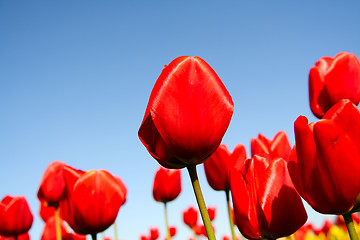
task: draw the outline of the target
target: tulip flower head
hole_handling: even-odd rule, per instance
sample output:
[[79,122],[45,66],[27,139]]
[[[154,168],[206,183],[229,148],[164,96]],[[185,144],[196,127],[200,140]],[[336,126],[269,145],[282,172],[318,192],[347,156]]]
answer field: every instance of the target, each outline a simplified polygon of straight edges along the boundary
[[40,201],[45,201],[48,206],[55,206],[57,207],[59,202],[64,198],[65,194],[65,181],[63,175],[63,167],[66,165],[60,161],[55,161],[50,163],[46,169],[43,175],[37,195]]
[[105,170],[92,170],[85,172],[68,167],[64,167],[64,174],[66,182],[67,196],[65,200],[60,202],[60,206],[62,210],[63,217],[74,231],[80,234],[95,234],[103,231],[113,224],[117,216],[119,210],[121,206],[125,201],[126,196],[122,186],[119,184],[118,179]]
[[179,169],[169,170],[171,169],[166,169],[160,166],[158,170],[156,171],[154,179],[153,190],[153,196],[156,201],[161,202],[168,202],[173,200],[178,197],[181,191],[181,172]]
[[281,158],[272,159],[256,155],[252,158],[245,161],[245,175],[244,178],[240,171],[233,170],[231,173],[231,190],[234,207],[235,220],[239,229],[244,236],[249,239],[258,239],[262,238],[271,239],[278,238],[290,235],[300,228],[307,220],[307,215],[300,197],[296,191],[287,169],[287,162]]
[[24,196],[18,196],[14,197],[10,196],[5,196],[0,203],[0,235],[9,237],[16,236],[23,234],[29,231],[32,225],[33,221],[33,216],[30,209],[26,199]]
[[273,140],[270,140],[260,133],[259,134],[257,138],[252,138],[251,141],[251,156],[258,155],[262,156],[267,155],[271,157],[272,158],[282,158],[286,160],[288,160],[289,157],[291,152],[291,146],[288,139],[286,134],[285,131],[280,131],[274,136]]
[[193,228],[196,224],[197,226],[198,217],[199,213],[197,209],[195,207],[191,206],[184,211],[183,212],[183,220],[185,224],[191,228]]
[[232,168],[241,169],[243,165],[246,158],[246,150],[244,144],[237,144],[231,154],[225,144],[221,144],[217,149],[214,154],[211,155],[204,163],[204,167],[206,178],[209,184],[214,190],[219,191],[223,191],[230,190],[230,171]]
[[145,114],[144,118],[138,132],[139,138],[152,156],[163,166],[167,168],[181,168],[202,163],[217,149],[228,127],[233,113],[234,105],[230,95],[218,76],[215,72],[203,59],[196,57],[183,56],[175,59],[168,65],[164,67],[153,88]]
[[357,199],[360,193],[360,166],[359,162],[360,156],[360,110],[349,100],[343,99],[329,109],[320,121],[309,124],[307,118],[303,116],[298,117],[294,124],[296,145],[289,163],[289,167],[290,173],[297,190],[302,197],[312,208],[321,213],[341,215],[358,211],[360,204]]
[[341,99],[348,99],[358,106],[360,99],[360,63],[358,59],[353,53],[342,52],[333,57],[323,57],[310,69],[309,78],[309,92],[310,106],[313,113],[317,118],[322,118],[326,111],[329,109]]

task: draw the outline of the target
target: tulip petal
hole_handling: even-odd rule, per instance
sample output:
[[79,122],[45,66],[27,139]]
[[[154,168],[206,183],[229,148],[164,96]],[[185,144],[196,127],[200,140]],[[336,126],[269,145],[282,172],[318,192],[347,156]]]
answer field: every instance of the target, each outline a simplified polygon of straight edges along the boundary
[[328,214],[330,210],[335,214],[342,214],[348,212],[353,206],[360,191],[360,177],[358,173],[360,172],[360,166],[358,162],[360,158],[359,150],[352,140],[339,125],[330,120],[322,120],[314,125],[314,137],[317,147],[318,154],[316,160],[317,160],[318,176],[317,176],[319,184],[324,189],[322,192],[322,199],[321,207],[325,209]]
[[252,205],[253,201],[253,197],[249,194],[248,188],[242,175],[239,171],[233,169],[230,174],[230,178],[231,192],[233,203],[234,209],[234,213],[236,224],[241,232],[246,238],[251,239],[259,239],[261,238],[260,234],[259,225],[256,212],[256,208]]
[[290,235],[302,226],[307,221],[307,215],[300,197],[295,189],[288,172],[287,168],[287,164],[285,160],[281,158],[277,158],[271,162],[270,166],[264,171],[255,170],[256,176],[259,180],[257,188],[259,203],[261,207],[265,222],[264,223],[263,229],[267,229],[269,235],[273,238],[278,238]]
[[350,99],[356,106],[360,100],[360,65],[359,61],[354,54],[342,52],[337,55],[334,59],[331,65],[327,71],[325,78],[325,88],[332,104],[336,103],[340,100],[344,98]]

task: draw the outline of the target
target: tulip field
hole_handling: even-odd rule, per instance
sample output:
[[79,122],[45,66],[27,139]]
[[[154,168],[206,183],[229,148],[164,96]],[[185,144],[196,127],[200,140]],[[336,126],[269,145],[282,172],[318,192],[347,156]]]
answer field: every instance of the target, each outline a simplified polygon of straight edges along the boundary
[[[360,47],[360,32],[346,27],[360,24],[359,3],[326,6],[315,2],[312,9],[297,3],[267,3],[263,6],[252,3],[183,3],[96,3],[25,3],[1,2],[0,8],[0,44],[0,80],[0,114],[0,158],[3,164],[0,170],[0,240],[181,240],[276,240],[359,240],[360,226]],[[328,16],[342,15],[337,22]],[[308,18],[299,13],[299,9],[310,14]]]

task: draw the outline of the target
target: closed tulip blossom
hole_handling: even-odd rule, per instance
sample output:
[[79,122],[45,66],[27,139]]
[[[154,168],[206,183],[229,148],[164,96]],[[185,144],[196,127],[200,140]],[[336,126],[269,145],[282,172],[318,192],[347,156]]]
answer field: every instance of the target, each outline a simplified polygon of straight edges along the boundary
[[272,140],[269,139],[260,133],[257,138],[252,138],[251,141],[251,156],[258,155],[262,156],[267,155],[271,157],[272,158],[282,158],[286,160],[288,160],[291,152],[291,146],[288,139],[285,131],[278,131]]
[[343,215],[346,220],[350,221],[352,212],[356,212],[360,210],[360,202],[357,200],[360,193],[360,166],[359,162],[360,156],[360,110],[349,100],[345,99],[340,101],[328,110],[321,120],[315,123],[309,123],[306,117],[302,116],[298,117],[294,124],[296,145],[293,151],[297,154],[293,154],[289,163],[290,172],[294,183],[299,193],[310,206],[317,211],[324,214],[330,214]]
[[91,234],[94,240],[96,238],[96,234],[105,230],[114,223],[121,205],[125,202],[124,198],[126,193],[115,177],[105,170],[92,170],[85,172],[68,167],[64,167],[64,174],[66,182],[67,194],[66,199],[60,203],[63,216],[73,230],[79,234]]
[[153,157],[162,165],[167,168],[182,168],[204,162],[218,147],[228,127],[233,113],[234,105],[231,97],[220,79],[215,72],[203,59],[196,57],[183,56],[175,59],[168,65],[164,67],[151,93],[147,108],[146,109],[144,118],[139,130],[139,138]]
[[160,166],[158,170],[156,171],[154,179],[153,190],[153,196],[156,201],[164,203],[165,221],[166,228],[167,234],[167,238],[170,239],[171,237],[170,231],[168,223],[167,210],[167,203],[177,198],[181,191],[181,170],[177,169],[170,170]]
[[157,240],[159,237],[159,229],[154,227],[153,227],[151,228],[150,229],[150,240]]
[[153,196],[156,201],[161,202],[168,202],[173,200],[177,198],[181,191],[181,171],[177,169],[173,170],[166,169],[162,167],[159,167],[155,174],[153,188]]
[[53,206],[57,207],[59,202],[64,198],[65,194],[65,180],[63,176],[63,168],[66,164],[60,161],[59,161],[55,161],[50,163],[43,174],[39,189],[37,195],[40,201],[46,201],[48,206]]
[[234,105],[231,97],[221,80],[213,69],[204,60],[199,57],[182,56],[175,59],[168,65],[164,67],[152,90],[142,123],[139,129],[138,135],[141,141],[151,155],[164,167],[174,169],[179,169],[187,167],[190,176],[194,191],[204,223],[211,239],[215,238],[207,212],[199,184],[196,169],[196,165],[204,162],[218,147],[229,125],[234,109]]
[[8,237],[16,237],[20,235],[28,232],[32,225],[33,221],[33,216],[30,209],[26,199],[24,196],[18,196],[14,197],[10,196],[5,196],[0,203],[0,235]]
[[230,170],[233,168],[240,170],[242,167],[246,158],[246,150],[244,144],[237,144],[231,154],[225,144],[221,144],[215,152],[215,153],[210,156],[204,164],[204,168],[207,181],[212,188],[217,191],[223,191],[230,190]]
[[183,220],[186,225],[190,228],[192,229],[193,227],[197,225],[198,217],[199,213],[197,209],[195,207],[191,206],[189,207],[183,211]]
[[247,239],[258,239],[262,238],[269,239],[274,239],[291,235],[303,225],[304,225],[307,219],[307,215],[300,197],[294,187],[287,169],[287,162],[281,158],[272,159],[256,155],[252,158],[245,161],[245,175],[243,176],[240,171],[233,170],[231,173],[231,190],[234,207],[235,220],[240,231]]
[[316,117],[321,118],[325,113],[329,109],[341,99],[348,99],[358,106],[360,99],[360,63],[358,59],[353,53],[342,52],[333,57],[323,57],[310,69],[309,78],[309,92],[310,106],[313,113]]

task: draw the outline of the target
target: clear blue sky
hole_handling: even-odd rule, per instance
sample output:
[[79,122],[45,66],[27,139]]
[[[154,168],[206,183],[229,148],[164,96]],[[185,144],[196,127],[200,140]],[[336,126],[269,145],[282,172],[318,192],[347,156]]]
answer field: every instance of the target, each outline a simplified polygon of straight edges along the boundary
[[[155,202],[152,196],[153,176],[159,164],[150,156],[139,140],[137,134],[152,88],[164,65],[181,55],[199,56],[209,63],[219,75],[232,96],[235,106],[233,118],[223,141],[232,150],[236,143],[243,143],[249,151],[250,138],[255,137],[260,132],[271,138],[279,129],[287,132],[290,142],[294,144],[293,123],[299,115],[306,115],[311,122],[316,120],[310,112],[308,98],[308,71],[321,56],[333,56],[342,51],[352,52],[360,57],[360,1],[233,1],[83,1],[5,1],[0,3],[0,199],[5,195],[25,195],[29,203],[35,218],[30,232],[32,239],[40,239],[43,223],[38,214],[39,204],[36,195],[43,171],[52,160],[59,160],[82,170],[105,169],[122,178],[129,190],[127,203],[119,210],[117,222],[120,239],[127,240],[138,239],[141,233],[148,233],[149,226],[159,226],[162,240],[165,235],[162,204]],[[186,239],[192,232],[182,223],[182,211],[189,206],[196,204],[187,172],[182,172],[183,191],[177,199],[168,204],[170,225],[177,225],[178,233],[174,239]],[[197,167],[207,206],[218,206],[218,214],[215,223],[217,238],[230,233],[226,213],[224,193],[214,191],[207,185],[202,166]],[[324,217],[308,209],[309,221],[320,225]]]

